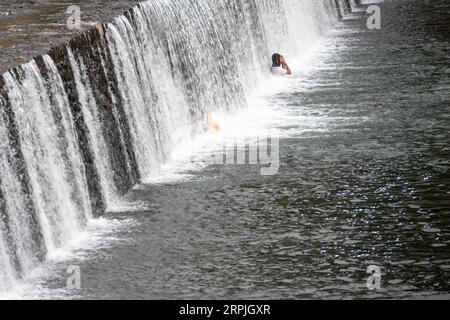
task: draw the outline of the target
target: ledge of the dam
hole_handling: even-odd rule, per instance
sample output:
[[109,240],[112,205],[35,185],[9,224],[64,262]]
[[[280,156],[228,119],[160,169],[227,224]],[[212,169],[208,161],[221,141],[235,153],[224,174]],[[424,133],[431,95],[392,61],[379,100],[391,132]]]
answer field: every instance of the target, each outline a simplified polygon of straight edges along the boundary
[[[100,0],[94,1],[76,0],[0,0],[0,74],[37,56],[47,53],[53,46],[57,46],[72,39],[76,33],[82,32],[90,28],[97,22],[106,22],[128,10],[134,5],[143,1],[123,0]],[[81,29],[70,30],[67,26],[67,21],[72,15],[66,11],[72,5],[80,7]]]

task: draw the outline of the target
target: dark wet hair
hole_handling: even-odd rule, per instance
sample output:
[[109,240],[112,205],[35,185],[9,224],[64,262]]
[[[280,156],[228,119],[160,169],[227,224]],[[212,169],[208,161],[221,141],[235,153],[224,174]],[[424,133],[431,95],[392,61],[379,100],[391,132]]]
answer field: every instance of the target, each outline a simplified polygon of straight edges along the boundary
[[281,55],[277,53],[274,53],[272,56],[272,61],[273,63],[272,67],[280,67],[281,65]]

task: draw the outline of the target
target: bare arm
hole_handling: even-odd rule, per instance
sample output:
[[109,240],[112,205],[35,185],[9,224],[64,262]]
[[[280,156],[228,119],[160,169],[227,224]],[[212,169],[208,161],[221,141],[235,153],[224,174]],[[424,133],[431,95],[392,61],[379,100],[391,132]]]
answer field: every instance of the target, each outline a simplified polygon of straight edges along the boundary
[[286,62],[284,62],[283,67],[287,72],[286,74],[288,75],[292,75],[292,72],[290,68]]
[[287,71],[286,74],[288,75],[292,75],[292,72],[286,61],[284,57],[282,55],[281,62],[282,68],[286,70]]

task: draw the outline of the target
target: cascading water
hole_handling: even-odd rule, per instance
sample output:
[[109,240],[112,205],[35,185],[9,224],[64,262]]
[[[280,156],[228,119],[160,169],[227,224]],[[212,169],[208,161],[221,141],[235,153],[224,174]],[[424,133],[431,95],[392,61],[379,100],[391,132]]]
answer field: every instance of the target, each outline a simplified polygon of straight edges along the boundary
[[[16,75],[10,72],[3,76],[9,102],[17,136],[16,145],[11,145],[6,132],[2,132],[3,143],[2,152],[2,192],[5,204],[5,214],[2,220],[6,230],[11,231],[1,235],[10,242],[14,250],[10,258],[14,258],[15,266],[14,270],[26,273],[36,265],[35,254],[44,256],[65,245],[74,236],[82,230],[84,224],[92,215],[83,164],[79,156],[78,146],[68,102],[62,81],[52,60],[44,55],[43,60],[47,77],[45,78],[34,61],[23,65]],[[25,172],[12,170],[18,160],[11,157],[14,153],[5,148],[17,148],[19,144]],[[25,180],[30,193],[19,198],[22,193],[19,180]],[[32,239],[37,239],[40,248],[34,252]],[[25,197],[32,197],[32,206],[26,201]],[[4,119],[2,129],[8,128]]]
[[84,227],[87,221],[102,212],[135,184],[156,174],[174,147],[201,130],[207,115],[215,111],[228,112],[245,107],[248,94],[267,76],[271,53],[278,51],[293,57],[302,53],[326,30],[351,8],[359,4],[354,0],[188,0],[152,0],[140,4],[121,16],[62,47],[4,74],[0,80],[0,291],[8,291],[54,251],[68,244]]
[[112,203],[114,197],[117,197],[117,191],[112,183],[113,180],[112,175],[114,174],[111,168],[109,156],[101,128],[101,124],[98,107],[94,98],[91,85],[87,75],[87,71],[82,58],[80,58],[77,62],[71,49],[67,48],[70,65],[74,75],[74,78],[78,96],[85,122],[90,139],[89,139],[94,156],[94,161],[100,180],[102,197],[107,204]]

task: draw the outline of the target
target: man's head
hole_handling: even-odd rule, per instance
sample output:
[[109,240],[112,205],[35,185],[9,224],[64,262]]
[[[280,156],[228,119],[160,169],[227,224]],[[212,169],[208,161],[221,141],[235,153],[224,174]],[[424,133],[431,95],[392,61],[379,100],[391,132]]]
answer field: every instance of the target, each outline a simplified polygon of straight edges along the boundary
[[280,67],[283,61],[283,56],[278,53],[274,53],[272,56],[273,67]]

